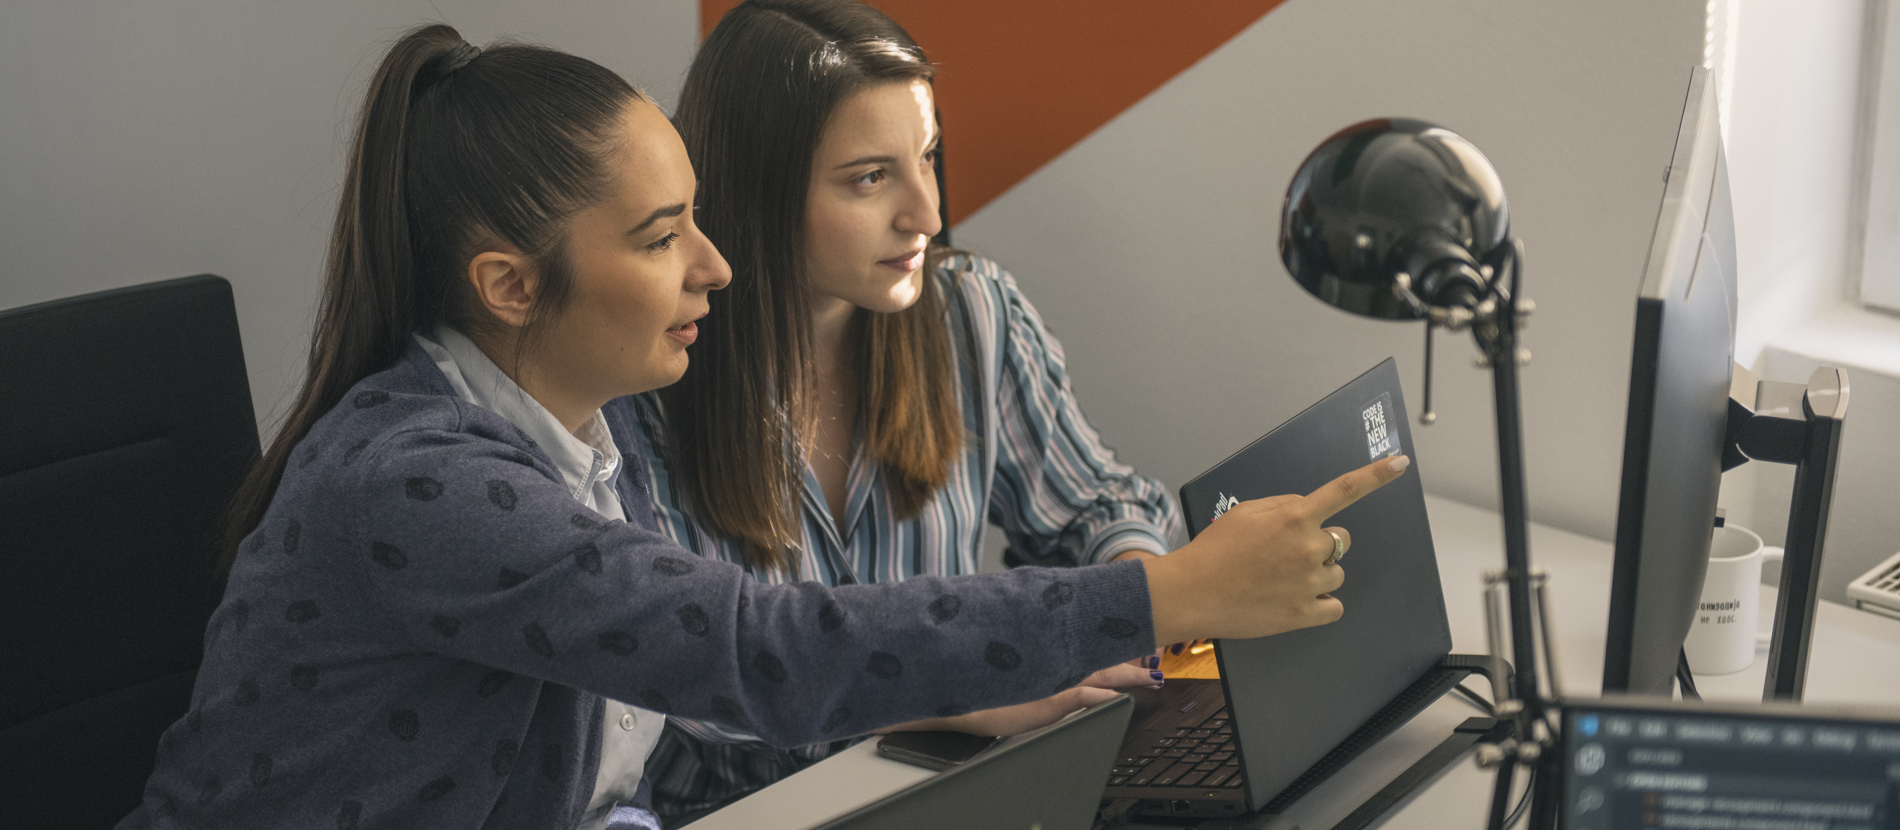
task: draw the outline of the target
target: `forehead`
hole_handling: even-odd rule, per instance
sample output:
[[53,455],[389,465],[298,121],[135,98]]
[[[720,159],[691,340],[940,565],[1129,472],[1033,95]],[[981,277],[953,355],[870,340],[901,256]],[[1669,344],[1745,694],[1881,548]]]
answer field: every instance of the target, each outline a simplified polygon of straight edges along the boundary
[[934,115],[934,94],[930,84],[922,80],[883,82],[856,92],[837,105],[826,124],[817,154],[825,158],[883,154],[876,151],[892,148],[919,149],[934,137],[936,126]]
[[686,151],[680,138],[668,119],[651,103],[637,100],[630,103],[623,114],[619,145],[608,158],[613,184],[607,203],[643,216],[658,208],[691,201],[696,182]]

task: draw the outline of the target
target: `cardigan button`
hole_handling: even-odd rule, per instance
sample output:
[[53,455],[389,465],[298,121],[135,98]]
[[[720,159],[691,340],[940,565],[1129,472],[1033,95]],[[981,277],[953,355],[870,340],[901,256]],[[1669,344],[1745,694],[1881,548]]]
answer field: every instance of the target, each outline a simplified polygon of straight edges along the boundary
[[620,726],[623,730],[632,731],[635,727],[634,715],[630,712],[624,712],[620,719]]

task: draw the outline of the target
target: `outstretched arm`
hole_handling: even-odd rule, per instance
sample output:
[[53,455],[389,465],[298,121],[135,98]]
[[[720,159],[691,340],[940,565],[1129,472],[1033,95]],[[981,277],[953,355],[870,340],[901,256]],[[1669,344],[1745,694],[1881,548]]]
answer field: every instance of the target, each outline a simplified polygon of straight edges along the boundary
[[695,557],[658,534],[590,512],[510,445],[448,431],[410,431],[376,446],[352,500],[360,505],[358,570],[395,627],[418,647],[573,686],[671,714],[732,724],[777,745],[796,745],[863,733],[879,726],[1040,699],[1103,667],[1147,653],[1155,644],[1145,573],[1135,562],[1078,570],[1020,569],[1014,573],[830,588],[815,583],[763,586],[732,565]]

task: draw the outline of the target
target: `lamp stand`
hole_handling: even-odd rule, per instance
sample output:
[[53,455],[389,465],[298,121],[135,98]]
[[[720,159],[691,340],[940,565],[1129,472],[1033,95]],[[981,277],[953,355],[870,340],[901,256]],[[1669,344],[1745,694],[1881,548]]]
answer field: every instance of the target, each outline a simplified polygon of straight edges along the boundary
[[[1553,708],[1540,683],[1540,666],[1550,680],[1552,697],[1556,695],[1555,662],[1548,625],[1543,625],[1544,645],[1541,662],[1534,618],[1544,622],[1543,573],[1532,572],[1528,537],[1528,515],[1520,407],[1519,366],[1529,361],[1529,352],[1519,346],[1519,328],[1534,306],[1520,298],[1522,244],[1515,240],[1499,247],[1501,261],[1486,263],[1488,290],[1472,307],[1467,321],[1492,373],[1505,559],[1505,569],[1487,576],[1492,651],[1498,658],[1508,636],[1511,663],[1517,668],[1508,688],[1501,682],[1494,688],[1498,716],[1513,721],[1513,736],[1479,748],[1478,763],[1498,769],[1487,826],[1493,830],[1503,830],[1508,820],[1510,795],[1517,766],[1536,766],[1550,747],[1557,726],[1550,718]],[[1533,827],[1548,827],[1554,816],[1550,798],[1538,798],[1535,775],[1526,796],[1532,800]],[[1495,608],[1500,588],[1507,601],[1506,611]],[[1428,316],[1428,325],[1450,315]],[[1465,322],[1459,314],[1448,321],[1454,325]],[[1508,634],[1501,630],[1508,621]]]

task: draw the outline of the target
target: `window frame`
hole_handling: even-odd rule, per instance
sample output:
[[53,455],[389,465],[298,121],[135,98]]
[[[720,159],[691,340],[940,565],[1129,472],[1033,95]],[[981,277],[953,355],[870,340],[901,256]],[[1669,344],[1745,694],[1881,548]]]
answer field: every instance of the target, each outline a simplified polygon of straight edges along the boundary
[[1891,13],[1889,0],[1868,0],[1866,36],[1863,45],[1860,145],[1857,149],[1856,212],[1852,239],[1857,267],[1850,269],[1857,278],[1852,294],[1863,308],[1890,314],[1900,314],[1900,16]]

